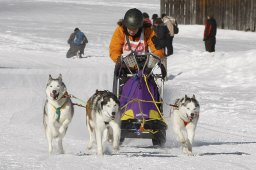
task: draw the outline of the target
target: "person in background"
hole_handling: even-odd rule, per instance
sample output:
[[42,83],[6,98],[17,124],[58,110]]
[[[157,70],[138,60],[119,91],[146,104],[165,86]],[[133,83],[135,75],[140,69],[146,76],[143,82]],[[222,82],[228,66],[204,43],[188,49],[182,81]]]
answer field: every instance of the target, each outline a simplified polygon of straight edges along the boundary
[[207,16],[207,18],[205,22],[205,26],[204,33],[203,41],[205,42],[205,47],[206,51],[211,52],[215,52],[216,38],[217,29],[217,25],[216,21],[213,16]]
[[154,21],[158,18],[158,14],[153,14],[152,17],[152,22],[154,26]]
[[[163,49],[165,51],[165,55],[166,57],[162,59],[162,63],[166,71],[167,69],[167,59],[168,53],[170,46],[170,41],[169,39],[171,38],[169,34],[169,31],[167,27],[163,22],[161,18],[156,18],[154,23],[153,28],[155,32],[156,36],[153,37],[152,40],[154,43],[157,49]],[[167,80],[166,78],[165,80]]]
[[145,12],[141,13],[143,14],[143,18],[144,20],[143,21],[145,26],[147,27],[151,27],[152,25],[152,23],[150,19],[148,14]]
[[[153,37],[152,40],[154,43],[157,49],[165,49],[167,47],[167,43],[169,42],[168,38],[170,37],[169,35],[169,31],[167,27],[163,22],[161,18],[156,18],[154,23],[153,28],[155,32],[156,36]],[[164,54],[167,56],[167,53]]]
[[167,27],[169,31],[168,41],[166,45],[167,49],[167,56],[169,56],[173,54],[173,46],[174,30],[174,25],[176,21],[175,18],[174,18],[170,16],[165,15],[167,14],[162,14],[162,19],[164,23]]
[[82,55],[84,55],[84,51],[85,47],[88,42],[88,40],[84,33],[82,31],[81,32],[79,28],[75,28],[73,33],[70,36],[68,40],[69,41],[67,41],[70,46],[70,47],[66,55],[67,58],[70,58],[76,56],[79,58],[82,58]]

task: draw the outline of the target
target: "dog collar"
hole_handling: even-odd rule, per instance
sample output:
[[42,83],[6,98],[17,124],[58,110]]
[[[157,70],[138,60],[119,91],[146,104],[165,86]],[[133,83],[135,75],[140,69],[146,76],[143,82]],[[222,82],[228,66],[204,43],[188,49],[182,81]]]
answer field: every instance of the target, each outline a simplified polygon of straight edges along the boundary
[[189,122],[187,122],[183,120],[185,126],[187,126],[188,123],[191,123]]
[[[186,122],[186,121],[182,119],[184,123],[185,126],[189,123],[193,121],[194,117],[191,119],[188,120],[190,121]],[[198,116],[199,118],[199,115]]]

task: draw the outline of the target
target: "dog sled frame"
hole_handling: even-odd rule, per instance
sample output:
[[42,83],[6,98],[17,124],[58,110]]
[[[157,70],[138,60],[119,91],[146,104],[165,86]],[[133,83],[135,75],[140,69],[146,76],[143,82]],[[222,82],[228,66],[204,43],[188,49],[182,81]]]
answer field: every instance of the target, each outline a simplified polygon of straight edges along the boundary
[[167,125],[163,118],[163,105],[162,101],[164,93],[164,79],[161,72],[157,71],[157,67],[162,64],[163,61],[158,57],[151,53],[141,54],[143,55],[139,55],[132,53],[128,55],[121,58],[121,69],[126,69],[124,75],[114,75],[113,88],[113,93],[117,95],[119,99],[122,93],[121,89],[126,80],[137,75],[139,71],[143,72],[144,76],[153,76],[158,88],[159,95],[160,99],[158,106],[161,105],[158,109],[159,113],[159,118],[153,119],[141,119],[133,118],[125,120],[121,120],[121,142],[123,142],[125,138],[143,138],[152,139],[153,145],[163,146],[166,141],[166,133]]

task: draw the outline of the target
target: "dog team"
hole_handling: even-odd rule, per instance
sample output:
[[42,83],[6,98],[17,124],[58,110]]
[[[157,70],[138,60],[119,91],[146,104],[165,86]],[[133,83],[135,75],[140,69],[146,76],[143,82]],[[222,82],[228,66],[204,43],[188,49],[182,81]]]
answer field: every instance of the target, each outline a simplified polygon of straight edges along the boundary
[[[97,150],[97,155],[104,155],[103,146],[104,141],[111,141],[113,146],[113,153],[117,153],[119,149],[121,132],[120,125],[119,100],[113,93],[106,90],[104,91],[97,91],[88,99],[86,106],[86,125],[88,129],[90,139],[87,148],[90,149],[96,144]],[[61,73],[57,78],[53,78],[50,74],[46,89],[46,99],[44,107],[43,122],[46,136],[48,143],[48,150],[51,155],[53,152],[53,141],[57,141],[59,154],[63,154],[64,152],[62,141],[74,114],[74,106],[68,94],[67,89],[62,79]],[[171,124],[176,135],[177,139],[181,146],[183,153],[187,155],[193,155],[192,150],[192,145],[199,116],[200,108],[199,104],[194,95],[190,99],[186,94],[185,97],[176,100],[175,105],[176,106],[171,113]]]

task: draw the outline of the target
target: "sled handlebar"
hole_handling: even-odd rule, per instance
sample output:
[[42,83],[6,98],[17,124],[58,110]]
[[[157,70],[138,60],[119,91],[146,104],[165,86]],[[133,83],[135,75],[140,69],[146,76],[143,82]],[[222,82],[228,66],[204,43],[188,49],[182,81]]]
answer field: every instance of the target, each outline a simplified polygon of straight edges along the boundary
[[158,56],[154,54],[149,52],[147,53],[143,53],[139,54],[134,52],[133,52],[129,53],[129,54],[125,56],[121,56],[121,60],[123,60],[128,57],[135,56],[151,56],[155,59],[160,61],[159,62],[161,61],[160,57],[158,57]]
[[137,72],[142,70],[144,74],[148,74],[148,75],[152,73],[153,69],[160,63],[161,63],[161,59],[157,56],[151,53],[147,53],[139,54],[133,52],[125,56],[123,56],[121,57],[121,61],[125,64],[130,73],[133,74],[137,73]]

